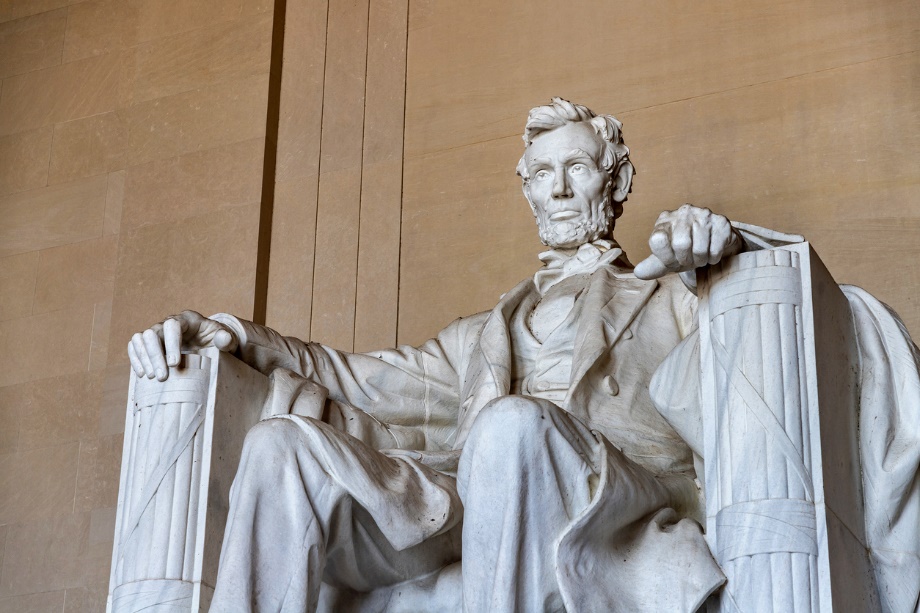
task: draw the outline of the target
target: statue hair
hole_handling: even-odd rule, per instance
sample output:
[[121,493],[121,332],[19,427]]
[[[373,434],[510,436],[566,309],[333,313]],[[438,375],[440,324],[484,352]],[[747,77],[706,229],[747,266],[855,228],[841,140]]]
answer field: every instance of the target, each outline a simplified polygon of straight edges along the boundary
[[[550,104],[531,108],[524,129],[523,138],[526,149],[539,134],[558,128],[570,123],[587,122],[604,141],[605,149],[601,163],[606,172],[610,175],[612,187],[617,172],[623,163],[632,165],[628,158],[629,150],[622,137],[622,123],[611,115],[597,115],[586,107],[555,96]],[[523,155],[515,168],[525,185],[529,182],[530,178]],[[615,201],[611,198],[613,210],[613,219],[617,218],[623,213],[622,201]]]

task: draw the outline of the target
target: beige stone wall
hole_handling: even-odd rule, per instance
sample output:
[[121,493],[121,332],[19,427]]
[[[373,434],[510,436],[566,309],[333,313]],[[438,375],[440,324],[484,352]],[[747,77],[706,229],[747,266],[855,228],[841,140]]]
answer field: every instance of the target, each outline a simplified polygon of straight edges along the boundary
[[287,334],[319,341],[346,350],[366,350],[393,345],[396,340],[400,230],[408,0],[309,0],[287,3],[285,40],[280,102],[279,140],[267,293],[267,324]]
[[67,0],[7,0],[0,3],[0,560],[0,612],[103,611],[110,563],[128,373],[124,351],[130,333],[181,307],[253,314],[257,237],[263,176],[273,3],[266,0],[122,0],[71,2]]
[[638,174],[616,234],[635,263],[649,253],[645,242],[658,213],[687,202],[709,207],[731,218],[807,235],[838,280],[863,286],[899,310],[915,336],[920,337],[920,269],[913,264],[920,254],[920,36],[920,4],[912,0],[819,0],[807,3],[746,0],[716,3],[511,0],[504,2],[418,0],[410,5],[398,335],[400,342],[419,343],[457,316],[491,307],[499,295],[538,266],[533,221],[512,171],[522,151],[520,135],[527,109],[557,94],[620,117]]

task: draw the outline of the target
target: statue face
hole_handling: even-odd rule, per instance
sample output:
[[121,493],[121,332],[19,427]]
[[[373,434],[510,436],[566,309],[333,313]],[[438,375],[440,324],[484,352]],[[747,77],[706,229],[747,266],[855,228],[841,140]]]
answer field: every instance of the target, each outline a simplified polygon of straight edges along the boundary
[[607,207],[611,180],[601,164],[604,151],[604,142],[588,123],[572,123],[536,136],[525,152],[525,161],[530,179],[524,190],[534,212],[542,242],[552,248],[573,248],[606,235],[610,229],[611,217]]

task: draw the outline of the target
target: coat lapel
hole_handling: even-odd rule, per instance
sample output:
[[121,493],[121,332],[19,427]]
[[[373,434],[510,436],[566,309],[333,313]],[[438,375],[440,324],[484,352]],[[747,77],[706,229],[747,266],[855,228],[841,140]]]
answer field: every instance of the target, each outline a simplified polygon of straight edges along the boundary
[[[572,413],[571,401],[581,386],[584,376],[597,359],[616,343],[658,286],[657,281],[644,281],[631,276],[617,275],[611,266],[592,275],[582,310],[582,320],[576,333],[570,390],[563,404]],[[484,325],[477,344],[471,355],[465,383],[462,391],[458,430],[454,442],[455,449],[462,446],[478,413],[490,400],[510,393],[511,377],[511,336],[508,324],[515,309],[527,295],[536,290],[532,279],[527,279],[506,294],[495,307]],[[585,406],[575,413],[584,413]]]
[[648,300],[657,287],[659,282],[652,280],[648,281],[639,279],[631,275],[617,275],[611,266],[592,275],[582,312],[582,321],[579,326],[576,335],[569,392],[564,403],[567,408],[589,369],[594,365],[598,358],[614,346]]
[[460,446],[465,439],[469,428],[481,408],[492,399],[509,393],[511,384],[511,337],[508,324],[515,309],[527,295],[536,290],[532,279],[526,279],[502,297],[484,324],[476,346],[471,355],[466,379],[462,390],[458,432],[454,446]]

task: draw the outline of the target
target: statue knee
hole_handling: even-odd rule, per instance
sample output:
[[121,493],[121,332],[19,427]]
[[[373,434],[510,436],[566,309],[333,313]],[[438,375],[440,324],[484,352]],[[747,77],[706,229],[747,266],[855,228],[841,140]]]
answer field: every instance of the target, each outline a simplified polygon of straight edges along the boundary
[[552,404],[544,400],[523,396],[510,395],[497,398],[486,405],[477,417],[471,430],[466,446],[471,446],[477,449],[477,453],[492,451],[502,457],[513,451],[542,445],[543,438],[540,433],[553,423],[547,413],[555,408]]
[[297,453],[303,446],[303,435],[300,425],[294,423],[288,419],[273,418],[262,421],[249,430],[245,438],[243,448],[243,456],[250,459],[254,459],[262,466],[268,466],[292,458],[296,459]]
[[519,427],[524,424],[536,424],[540,420],[545,419],[546,412],[550,410],[553,404],[545,400],[527,396],[513,395],[509,395],[496,398],[485,405],[476,419],[476,424],[484,423],[507,424],[513,427]]

